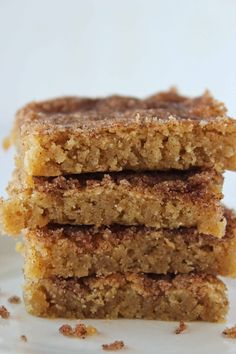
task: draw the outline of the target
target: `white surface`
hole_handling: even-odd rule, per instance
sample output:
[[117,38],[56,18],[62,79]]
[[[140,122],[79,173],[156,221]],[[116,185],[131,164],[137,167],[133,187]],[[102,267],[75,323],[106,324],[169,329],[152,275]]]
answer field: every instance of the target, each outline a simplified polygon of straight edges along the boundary
[[[236,1],[232,0],[167,0],[163,1],[149,0],[49,0],[34,1],[28,0],[0,0],[0,139],[8,134],[16,109],[30,100],[46,98],[64,94],[97,95],[120,93],[143,96],[176,84],[186,94],[196,95],[208,88],[229,107],[230,114],[236,116],[236,48],[235,44],[236,32]],[[26,314],[22,305],[7,305],[13,316],[11,320],[0,320],[0,354],[15,353],[53,354],[99,352],[100,345],[118,339],[124,340],[128,347],[127,352],[140,353],[182,353],[220,354],[236,352],[236,341],[224,339],[220,333],[226,325],[202,324],[191,324],[188,333],[179,336],[173,335],[176,324],[144,321],[91,321],[102,334],[82,341],[64,338],[58,334],[58,326],[65,321],[50,321],[31,317]],[[7,297],[15,293],[19,294],[22,281],[20,259],[14,252],[14,242],[6,238],[0,238],[0,302],[4,303]],[[5,153],[0,149],[1,176],[0,181],[0,195],[5,195],[4,190],[13,168],[13,151]],[[236,175],[227,172],[225,186],[225,202],[232,207],[236,207]],[[236,323],[236,288],[235,281],[230,281],[231,309],[229,319],[230,324]],[[21,343],[18,338],[22,334],[28,335],[28,343]]]

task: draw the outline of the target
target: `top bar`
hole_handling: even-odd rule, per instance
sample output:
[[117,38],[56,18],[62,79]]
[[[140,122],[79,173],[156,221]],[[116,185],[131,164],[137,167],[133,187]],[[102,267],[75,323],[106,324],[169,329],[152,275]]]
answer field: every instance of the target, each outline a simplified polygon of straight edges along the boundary
[[70,97],[57,99],[36,103],[31,103],[23,108],[17,113],[15,126],[12,137],[18,148],[17,166],[21,168],[30,176],[53,176],[89,172],[99,172],[127,170],[160,170],[175,169],[184,170],[193,167],[212,167],[218,170],[228,169],[236,171],[236,121],[226,116],[226,109],[223,104],[213,99],[208,92],[198,98],[189,98],[179,95],[176,90],[172,90],[154,95],[143,100],[129,97],[113,96],[105,98],[95,99]]

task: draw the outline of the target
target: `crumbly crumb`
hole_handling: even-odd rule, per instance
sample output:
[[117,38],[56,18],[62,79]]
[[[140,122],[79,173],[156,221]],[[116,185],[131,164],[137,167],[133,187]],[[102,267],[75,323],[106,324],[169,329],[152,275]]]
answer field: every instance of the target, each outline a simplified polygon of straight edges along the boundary
[[179,324],[175,331],[175,334],[180,334],[184,332],[185,330],[186,332],[187,326],[184,321],[181,320],[179,323]]
[[24,252],[24,243],[22,242],[17,242],[15,247],[15,251],[18,253],[19,253],[23,254]]
[[10,313],[6,308],[6,307],[2,305],[1,307],[0,305],[0,317],[4,319],[8,319],[10,315]]
[[73,334],[73,330],[71,326],[67,324],[62,325],[59,329],[59,332],[65,336],[72,336]]
[[87,331],[87,327],[83,324],[79,324],[75,326],[74,331],[74,336],[80,338],[84,339],[88,334]]
[[21,341],[26,342],[27,342],[27,338],[26,335],[21,335],[20,338]]
[[11,138],[9,137],[5,137],[2,142],[2,147],[5,149],[3,150],[8,150],[11,145]]
[[232,327],[224,329],[224,331],[222,332],[224,336],[227,336],[225,337],[236,339],[236,325],[235,325]]
[[74,328],[71,326],[67,324],[62,325],[59,329],[59,332],[65,336],[81,338],[82,339],[87,338],[85,337],[90,336],[96,334],[97,334],[97,329],[91,326],[86,326],[86,325],[82,323],[78,323]]
[[92,326],[87,326],[87,335],[89,335],[89,336],[97,334],[98,332],[96,328]]
[[12,296],[8,298],[8,302],[12,304],[20,304],[21,302],[21,300],[19,296],[15,295]]
[[103,344],[102,347],[104,351],[116,351],[120,350],[124,348],[124,342],[122,341],[114,341],[113,343],[107,344]]

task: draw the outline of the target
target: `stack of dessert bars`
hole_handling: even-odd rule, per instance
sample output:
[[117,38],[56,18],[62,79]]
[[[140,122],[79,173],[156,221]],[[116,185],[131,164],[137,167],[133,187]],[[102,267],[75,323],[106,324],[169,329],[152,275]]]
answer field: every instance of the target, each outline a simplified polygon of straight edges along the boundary
[[221,204],[223,179],[222,173],[225,169],[236,170],[236,121],[228,117],[224,105],[213,99],[209,93],[196,98],[183,97],[173,90],[142,99],[116,96],[100,99],[70,97],[29,104],[18,112],[12,137],[17,149],[16,164],[13,180],[8,187],[9,199],[1,202],[1,219],[4,230],[9,234],[24,233],[24,296],[26,308],[30,314],[47,317],[86,318],[139,318],[169,320],[189,320],[222,321],[227,314],[228,304],[226,287],[217,275],[236,276],[236,215]]

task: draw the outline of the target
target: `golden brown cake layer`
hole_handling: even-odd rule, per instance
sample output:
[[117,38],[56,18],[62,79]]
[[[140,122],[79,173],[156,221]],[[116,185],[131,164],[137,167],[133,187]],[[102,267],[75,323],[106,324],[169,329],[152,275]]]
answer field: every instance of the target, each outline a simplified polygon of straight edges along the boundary
[[99,99],[69,97],[28,104],[17,113],[15,127],[12,137],[18,147],[18,164],[27,174],[37,176],[56,176],[64,174],[72,174],[88,172],[99,172],[127,170],[147,170],[188,169],[194,166],[221,169],[227,169],[236,170],[236,121],[228,117],[224,105],[214,100],[208,93],[193,99],[179,95],[174,89],[142,100],[136,98],[116,96]]
[[48,278],[53,276],[70,277],[82,277],[90,275],[106,275],[117,272],[152,273],[160,274],[175,273],[185,273],[196,272],[235,277],[236,273],[236,216],[231,210],[226,210],[227,227],[225,236],[221,239],[208,235],[199,234],[195,228],[181,228],[176,230],[147,228],[143,226],[135,226],[129,227],[118,225],[97,228],[92,226],[50,226],[35,230],[26,230],[25,235],[25,276],[31,279]]
[[92,277],[64,279],[56,277],[49,279],[41,279],[37,281],[32,281],[27,278],[24,290],[24,297],[27,311],[34,315],[45,317],[84,318],[132,318],[164,320],[178,320],[190,321],[201,320],[206,321],[219,322],[224,320],[228,309],[228,303],[225,285],[214,276],[193,274],[172,276],[150,276],[131,273],[121,274],[117,273],[104,277]]
[[26,227],[32,228],[41,227],[50,223],[64,224],[101,225],[110,225],[115,223],[127,225],[142,225],[159,228],[196,227],[201,233],[222,237],[225,231],[225,220],[223,214],[223,208],[221,204],[223,176],[212,170],[199,170],[195,171],[147,172],[141,173],[133,172],[106,174],[94,174],[49,178],[41,177],[33,178],[33,186],[19,184],[19,178],[17,174],[9,189],[10,199],[3,202],[1,210],[3,227],[8,234],[16,234]]

